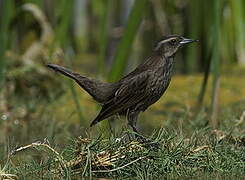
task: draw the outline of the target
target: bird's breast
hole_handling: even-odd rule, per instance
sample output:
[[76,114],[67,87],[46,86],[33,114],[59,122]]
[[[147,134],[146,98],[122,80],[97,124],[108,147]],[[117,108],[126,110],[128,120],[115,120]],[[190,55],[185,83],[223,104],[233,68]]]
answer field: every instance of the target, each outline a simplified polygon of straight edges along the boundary
[[143,111],[147,109],[150,105],[154,104],[155,102],[159,100],[166,90],[169,85],[171,78],[171,72],[165,71],[164,72],[161,70],[156,70],[149,79],[148,87],[146,88],[148,92],[148,95],[146,99],[141,105]]
[[151,88],[150,88],[153,94],[156,95],[161,96],[164,92],[168,86],[170,82],[171,78],[171,74],[170,72],[166,72],[163,74],[155,73],[150,84]]

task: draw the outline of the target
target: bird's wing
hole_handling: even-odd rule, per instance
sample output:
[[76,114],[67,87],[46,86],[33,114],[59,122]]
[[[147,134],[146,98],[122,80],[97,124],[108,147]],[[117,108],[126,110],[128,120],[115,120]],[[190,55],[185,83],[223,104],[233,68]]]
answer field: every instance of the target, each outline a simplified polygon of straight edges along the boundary
[[123,81],[121,85],[115,93],[114,97],[107,103],[104,104],[100,112],[96,118],[95,118],[91,124],[91,126],[95,125],[95,124],[104,119],[110,116],[126,110],[131,107],[136,105],[146,97],[148,96],[147,90],[148,80],[151,75],[152,75],[152,71],[146,71],[144,72],[139,74],[125,81]]

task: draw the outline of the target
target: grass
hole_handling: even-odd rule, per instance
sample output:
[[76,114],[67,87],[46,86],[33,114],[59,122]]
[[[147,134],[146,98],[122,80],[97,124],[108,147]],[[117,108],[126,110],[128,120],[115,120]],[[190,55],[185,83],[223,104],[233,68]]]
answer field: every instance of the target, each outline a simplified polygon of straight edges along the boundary
[[[203,129],[193,133],[190,137],[183,137],[180,132],[169,132],[164,129],[160,129],[151,136],[149,143],[144,144],[127,140],[128,135],[132,135],[132,132],[124,132],[123,138],[114,138],[106,139],[96,138],[98,139],[79,138],[75,141],[72,141],[64,148],[53,147],[46,139],[44,142],[37,142],[17,148],[9,154],[9,158],[2,174],[3,178],[7,173],[14,177],[29,179],[36,178],[56,178],[95,177],[114,178],[123,179],[127,178],[148,179],[152,179],[161,177],[196,177],[203,175],[218,173],[229,176],[235,175],[237,177],[241,177],[244,175],[245,165],[244,137],[239,136],[235,136],[231,133],[226,133],[222,131],[212,131],[208,129]],[[152,144],[158,143],[159,147],[153,148]]]

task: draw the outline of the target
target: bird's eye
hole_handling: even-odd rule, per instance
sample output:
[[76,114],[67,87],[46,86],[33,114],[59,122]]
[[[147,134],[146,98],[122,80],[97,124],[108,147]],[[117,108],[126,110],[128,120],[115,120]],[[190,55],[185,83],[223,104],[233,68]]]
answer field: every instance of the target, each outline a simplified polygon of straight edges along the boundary
[[171,44],[174,45],[178,42],[176,41],[178,40],[174,39],[172,41],[171,39]]

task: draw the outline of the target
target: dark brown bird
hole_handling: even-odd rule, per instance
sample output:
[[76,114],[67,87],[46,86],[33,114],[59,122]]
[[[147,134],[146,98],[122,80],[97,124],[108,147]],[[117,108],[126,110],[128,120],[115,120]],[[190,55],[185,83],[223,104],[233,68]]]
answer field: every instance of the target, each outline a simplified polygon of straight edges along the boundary
[[47,66],[73,79],[98,102],[102,104],[102,108],[100,112],[92,122],[90,126],[92,126],[109,117],[117,114],[126,116],[129,124],[135,132],[138,132],[136,128],[136,124],[139,113],[144,111],[151,105],[160,99],[168,87],[170,82],[173,67],[174,57],[178,49],[187,44],[197,41],[197,40],[188,39],[175,35],[171,35],[160,40],[156,45],[150,57],[149,57],[133,71],[118,81],[113,83],[107,83],[101,82],[82,76],[79,74],[71,71],[61,66],[53,64],[48,64]]

